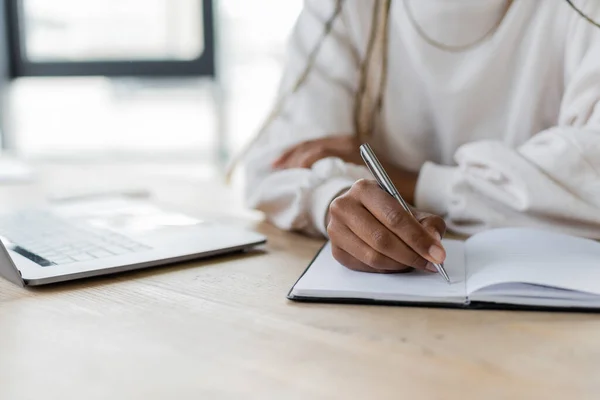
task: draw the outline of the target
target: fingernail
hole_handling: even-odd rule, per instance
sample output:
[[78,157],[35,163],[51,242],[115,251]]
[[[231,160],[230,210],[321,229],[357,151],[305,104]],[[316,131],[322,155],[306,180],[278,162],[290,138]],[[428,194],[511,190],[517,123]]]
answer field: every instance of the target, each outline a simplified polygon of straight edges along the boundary
[[426,270],[433,273],[438,273],[438,271],[436,267],[431,263],[428,263],[426,266]]
[[442,263],[444,260],[445,256],[445,252],[440,246],[434,245],[432,246],[431,246],[429,250],[429,254],[433,260],[437,263]]

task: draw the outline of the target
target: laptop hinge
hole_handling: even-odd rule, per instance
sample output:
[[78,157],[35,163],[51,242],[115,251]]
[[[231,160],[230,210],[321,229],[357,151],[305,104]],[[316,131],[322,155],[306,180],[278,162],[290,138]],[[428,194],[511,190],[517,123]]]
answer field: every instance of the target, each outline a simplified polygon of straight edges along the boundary
[[24,287],[26,282],[23,280],[20,272],[17,268],[10,256],[1,239],[0,241],[0,275],[9,281],[19,286]]

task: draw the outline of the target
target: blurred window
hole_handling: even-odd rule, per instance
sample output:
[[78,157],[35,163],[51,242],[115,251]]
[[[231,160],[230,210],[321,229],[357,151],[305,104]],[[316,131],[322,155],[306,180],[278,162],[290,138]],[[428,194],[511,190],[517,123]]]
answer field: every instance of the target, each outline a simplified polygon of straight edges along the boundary
[[212,1],[206,0],[9,0],[13,57],[13,74],[17,76],[66,76],[89,75],[120,76],[183,76],[214,75],[214,45]]

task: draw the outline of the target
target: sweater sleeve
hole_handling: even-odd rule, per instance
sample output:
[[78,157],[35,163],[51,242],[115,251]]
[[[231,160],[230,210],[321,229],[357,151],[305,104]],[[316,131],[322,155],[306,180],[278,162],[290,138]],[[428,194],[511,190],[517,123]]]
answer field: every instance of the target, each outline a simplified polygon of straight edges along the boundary
[[244,160],[246,183],[245,197],[249,206],[264,212],[268,220],[283,229],[300,231],[315,235],[326,235],[325,218],[330,203],[336,195],[348,188],[358,179],[369,176],[365,168],[345,163],[341,159],[331,158],[320,160],[310,169],[272,170],[271,163],[288,148],[299,143],[336,134],[348,134],[353,132],[352,114],[354,95],[357,83],[359,57],[346,24],[344,10],[332,26],[332,31],[324,40],[305,83],[291,96],[285,97],[310,60],[309,55],[322,38],[326,22],[334,13],[336,5],[335,0],[307,0],[292,34],[286,66],[280,89],[280,98],[285,98],[282,111],[266,128]]
[[[417,207],[445,215],[450,228],[461,233],[472,234],[484,229],[506,226],[536,226],[551,229],[558,229],[578,235],[600,238],[600,30],[580,18],[572,27],[565,54],[565,79],[566,85],[557,126],[536,134],[519,148],[512,149],[499,142],[487,141],[469,143],[461,147],[455,155],[456,167],[446,167],[428,163],[422,167],[417,188]],[[588,1],[587,14],[600,21],[600,4]]]

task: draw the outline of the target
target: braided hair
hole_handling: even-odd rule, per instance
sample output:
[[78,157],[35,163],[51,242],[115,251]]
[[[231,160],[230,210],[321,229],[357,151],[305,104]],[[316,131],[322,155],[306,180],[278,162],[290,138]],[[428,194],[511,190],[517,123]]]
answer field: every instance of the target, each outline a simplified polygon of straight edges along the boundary
[[[359,66],[359,80],[358,89],[355,94],[353,116],[354,133],[361,144],[366,142],[374,130],[383,106],[385,85],[387,80],[388,66],[389,21],[392,0],[374,0],[373,3],[370,33],[367,44],[366,53]],[[313,69],[320,51],[325,41],[329,36],[337,19],[341,16],[346,0],[335,0],[334,12],[325,22],[321,36],[308,55],[306,64],[301,73],[288,92],[281,96],[255,137],[233,161],[227,173],[228,180],[236,166],[250,148],[254,146],[274,120],[281,114],[289,98],[301,89]],[[600,28],[600,23],[594,20],[586,14],[570,0],[565,0],[568,5],[578,14],[588,22],[596,27]]]

